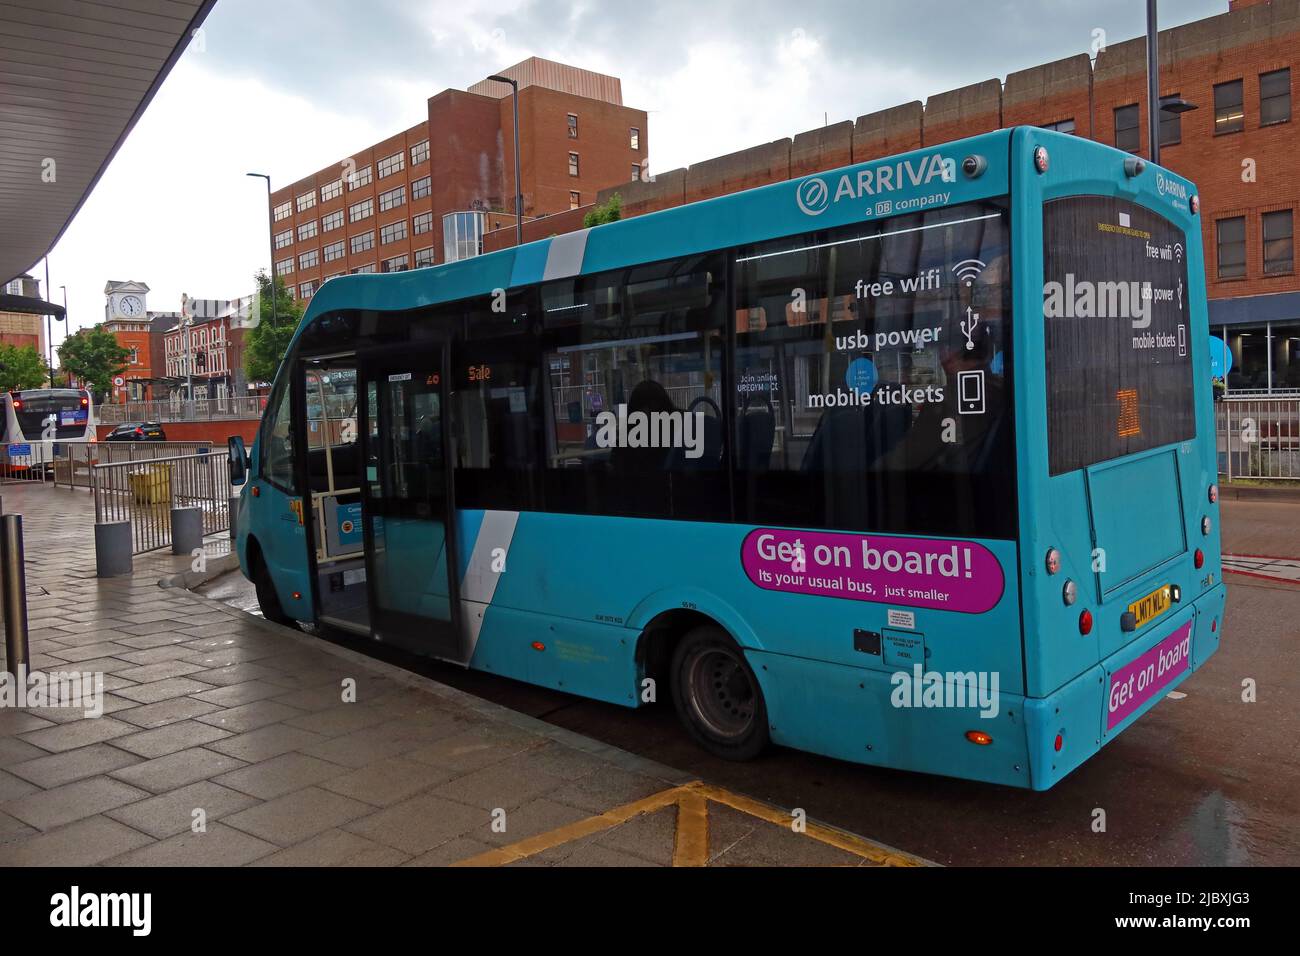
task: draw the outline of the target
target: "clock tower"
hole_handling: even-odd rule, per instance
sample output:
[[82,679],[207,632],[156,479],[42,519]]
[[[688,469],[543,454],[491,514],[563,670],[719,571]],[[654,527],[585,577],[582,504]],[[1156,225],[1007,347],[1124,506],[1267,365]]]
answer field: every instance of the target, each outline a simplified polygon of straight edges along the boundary
[[146,284],[132,280],[107,282],[104,292],[106,297],[104,329],[112,333],[119,344],[128,350],[129,355],[126,366],[121,374],[114,376],[110,399],[115,403],[149,400],[152,396],[152,376],[150,352],[150,317],[145,303],[149,288]]

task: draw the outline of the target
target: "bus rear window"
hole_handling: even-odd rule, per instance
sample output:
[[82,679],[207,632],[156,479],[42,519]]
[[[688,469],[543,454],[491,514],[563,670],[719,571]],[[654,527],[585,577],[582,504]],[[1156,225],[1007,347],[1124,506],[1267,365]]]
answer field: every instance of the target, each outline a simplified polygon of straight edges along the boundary
[[1123,199],[1081,195],[1044,203],[1044,325],[1047,391],[1049,474],[1056,475],[1156,447],[1193,438],[1195,427],[1185,233],[1168,220],[1143,206]]

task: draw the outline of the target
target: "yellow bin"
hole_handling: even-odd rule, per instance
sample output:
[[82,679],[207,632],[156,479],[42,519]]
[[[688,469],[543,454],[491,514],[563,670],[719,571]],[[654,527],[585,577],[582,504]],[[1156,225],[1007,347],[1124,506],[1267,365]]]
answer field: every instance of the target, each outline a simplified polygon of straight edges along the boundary
[[130,473],[128,479],[136,504],[158,504],[170,502],[170,464],[147,465]]

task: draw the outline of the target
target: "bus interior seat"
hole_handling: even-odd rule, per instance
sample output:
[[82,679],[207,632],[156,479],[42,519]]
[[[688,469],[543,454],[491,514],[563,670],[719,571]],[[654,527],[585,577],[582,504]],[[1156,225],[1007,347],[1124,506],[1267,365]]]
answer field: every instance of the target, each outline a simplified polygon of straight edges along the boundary
[[[358,443],[352,442],[331,447],[331,453],[334,476],[334,488],[339,489],[349,489],[358,488],[360,484],[359,455]],[[311,449],[307,456],[308,477],[310,490],[315,493],[329,492],[328,472],[325,447]]]
[[740,467],[749,472],[766,471],[770,468],[775,432],[775,415],[771,407],[748,408],[741,418],[738,433],[737,461]]
[[908,406],[883,406],[873,405],[837,409],[823,416],[819,422],[803,459],[802,468],[804,472],[827,472],[845,473],[870,471],[907,433],[911,425],[912,411]]

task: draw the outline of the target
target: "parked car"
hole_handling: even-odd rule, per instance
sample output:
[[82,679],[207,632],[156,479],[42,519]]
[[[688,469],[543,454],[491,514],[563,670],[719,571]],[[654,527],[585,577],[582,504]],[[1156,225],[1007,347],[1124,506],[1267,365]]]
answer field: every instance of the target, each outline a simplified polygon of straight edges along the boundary
[[120,441],[166,441],[165,433],[159,422],[128,422],[115,427],[104,440],[109,442]]

